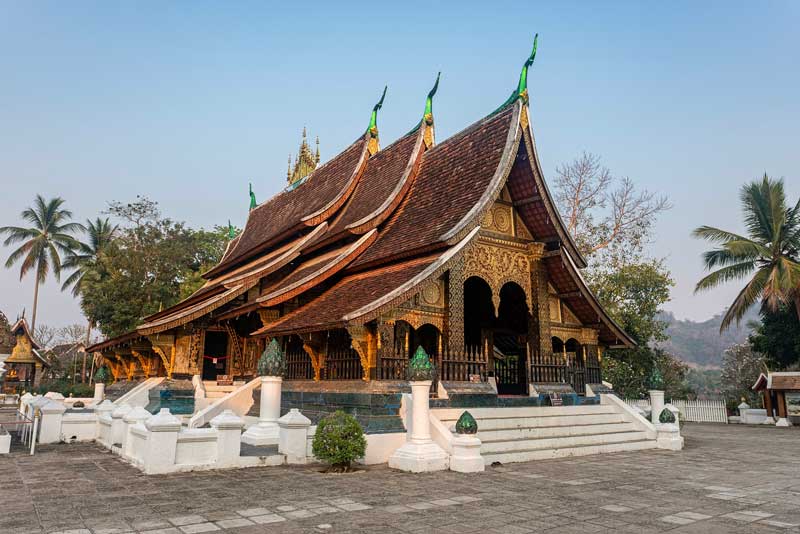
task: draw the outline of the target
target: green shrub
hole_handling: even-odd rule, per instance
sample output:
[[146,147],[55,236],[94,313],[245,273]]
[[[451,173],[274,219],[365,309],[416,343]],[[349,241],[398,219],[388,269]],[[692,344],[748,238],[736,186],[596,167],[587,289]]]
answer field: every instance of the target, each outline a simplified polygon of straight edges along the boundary
[[313,454],[320,460],[329,464],[335,471],[347,471],[352,461],[364,456],[366,449],[366,441],[362,428],[353,416],[340,410],[320,420],[318,424],[312,445]]
[[66,397],[70,397],[70,393],[74,397],[93,397],[94,393],[94,387],[90,385],[78,383],[74,384],[66,380],[52,380],[50,381],[43,381],[39,387],[35,389],[35,392],[39,394],[44,394],[50,392],[55,392],[60,393]]

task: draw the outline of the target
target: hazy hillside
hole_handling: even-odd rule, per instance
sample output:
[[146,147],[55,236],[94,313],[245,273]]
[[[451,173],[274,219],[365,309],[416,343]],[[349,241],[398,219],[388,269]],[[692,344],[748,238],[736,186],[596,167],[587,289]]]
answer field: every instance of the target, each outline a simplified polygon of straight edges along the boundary
[[701,322],[676,319],[672,313],[666,312],[660,314],[659,319],[668,323],[667,334],[670,339],[661,345],[664,349],[688,363],[704,367],[720,367],[723,351],[735,343],[740,343],[745,340],[750,332],[747,323],[752,320],[759,321],[757,308],[753,308],[742,321],[740,326],[733,325],[720,336],[719,329],[722,318],[722,314],[717,315],[708,320]]

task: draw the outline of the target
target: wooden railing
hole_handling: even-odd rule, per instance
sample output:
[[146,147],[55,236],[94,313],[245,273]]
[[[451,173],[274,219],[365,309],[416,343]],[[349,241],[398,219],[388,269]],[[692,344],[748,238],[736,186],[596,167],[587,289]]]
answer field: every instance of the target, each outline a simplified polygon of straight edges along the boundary
[[325,367],[323,377],[324,380],[354,380],[363,378],[361,362],[357,352],[351,348],[342,348],[340,349],[330,349],[325,358]]
[[286,379],[291,380],[296,380],[313,379],[314,375],[311,359],[304,349],[287,351],[286,356]]
[[404,351],[381,355],[378,359],[377,366],[377,377],[381,380],[405,380],[409,357]]
[[460,352],[445,350],[440,359],[439,380],[446,381],[471,381],[478,377],[482,381],[487,381],[487,370],[488,356],[486,352],[479,347],[467,347],[464,351]]

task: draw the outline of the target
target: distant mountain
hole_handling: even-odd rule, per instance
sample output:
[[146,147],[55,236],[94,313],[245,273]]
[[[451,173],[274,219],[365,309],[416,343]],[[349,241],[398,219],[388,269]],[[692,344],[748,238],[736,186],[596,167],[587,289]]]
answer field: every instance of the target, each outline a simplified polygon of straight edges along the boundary
[[734,324],[721,335],[719,331],[723,315],[721,313],[703,322],[696,322],[689,320],[677,320],[671,312],[663,312],[659,313],[659,319],[668,323],[666,333],[670,339],[660,345],[666,351],[693,366],[709,368],[720,368],[724,350],[734,344],[745,342],[750,332],[747,322],[760,320],[757,307],[753,307],[745,316],[738,327]]

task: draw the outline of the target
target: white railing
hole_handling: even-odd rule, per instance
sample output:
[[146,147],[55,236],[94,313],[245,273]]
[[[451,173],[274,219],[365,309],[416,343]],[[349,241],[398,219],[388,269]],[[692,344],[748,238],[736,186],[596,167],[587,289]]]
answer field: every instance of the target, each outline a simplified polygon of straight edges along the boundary
[[[705,400],[681,400],[675,399],[670,402],[680,411],[681,420],[691,422],[711,422],[728,423],[727,411],[724,400],[719,399]],[[641,408],[645,410],[650,410],[650,404],[648,399],[624,399],[627,404]]]

